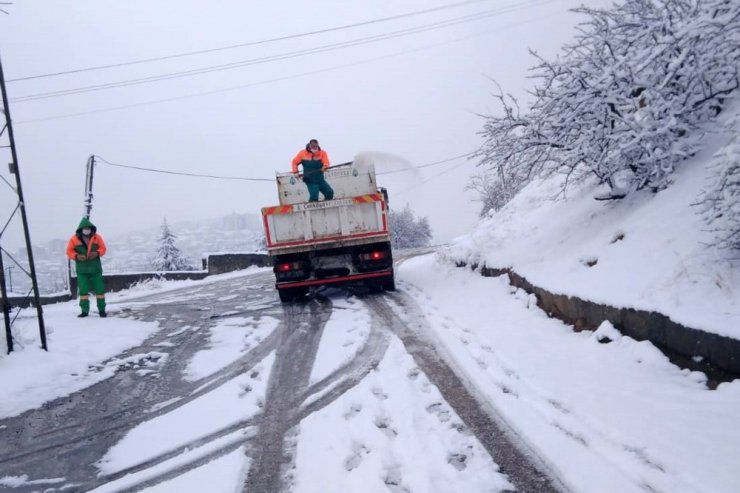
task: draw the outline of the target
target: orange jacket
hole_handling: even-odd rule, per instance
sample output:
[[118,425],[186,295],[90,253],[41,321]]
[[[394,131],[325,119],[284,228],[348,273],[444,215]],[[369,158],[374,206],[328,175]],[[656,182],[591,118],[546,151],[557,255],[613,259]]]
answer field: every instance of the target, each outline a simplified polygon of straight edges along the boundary
[[292,163],[292,173],[298,173],[298,165],[304,160],[319,160],[322,162],[324,170],[328,169],[330,165],[329,159],[326,151],[322,150],[318,150],[317,152],[313,153],[308,150],[303,149],[293,158]]
[[[106,252],[107,248],[102,236],[97,234],[93,234],[88,242],[85,256],[89,256],[93,249],[93,245],[97,245],[96,251],[101,258]],[[80,238],[76,235],[73,235],[70,239],[67,246],[66,253],[70,260],[76,260],[76,256],[84,250],[84,245]]]

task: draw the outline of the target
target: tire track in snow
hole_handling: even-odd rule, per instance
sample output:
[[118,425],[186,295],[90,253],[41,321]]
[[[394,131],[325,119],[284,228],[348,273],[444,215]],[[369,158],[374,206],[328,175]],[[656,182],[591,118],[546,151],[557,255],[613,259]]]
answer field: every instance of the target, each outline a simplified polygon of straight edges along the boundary
[[[332,403],[343,394],[358,384],[367,376],[369,372],[376,368],[384,356],[390,342],[387,331],[380,329],[378,323],[373,323],[370,333],[362,346],[355,354],[352,359],[341,366],[324,378],[310,386],[296,406],[309,401],[301,410],[298,417],[299,421]],[[324,391],[327,391],[311,402],[311,397]]]
[[392,308],[380,297],[369,297],[365,300],[370,308],[382,319],[387,327],[400,338],[407,350],[418,366],[438,389],[444,398],[480,442],[518,491],[543,493],[563,491],[564,487],[547,475],[537,459],[530,451],[524,452],[513,441],[506,425],[501,417],[490,414],[466,388],[464,382],[442,358],[433,344],[423,333],[424,316],[413,300],[399,292],[395,292],[392,296],[405,310],[413,312],[418,327],[412,329],[394,313]]
[[270,374],[263,413],[259,429],[247,454],[253,459],[244,486],[244,491],[253,492],[279,492],[282,487],[282,476],[295,455],[286,444],[289,440],[289,432],[299,421],[297,416],[298,408],[295,403],[300,401],[305,395],[325,324],[331,315],[331,304],[327,301],[312,300],[305,304],[297,304],[284,305],[284,318],[278,329],[279,339],[274,362]]

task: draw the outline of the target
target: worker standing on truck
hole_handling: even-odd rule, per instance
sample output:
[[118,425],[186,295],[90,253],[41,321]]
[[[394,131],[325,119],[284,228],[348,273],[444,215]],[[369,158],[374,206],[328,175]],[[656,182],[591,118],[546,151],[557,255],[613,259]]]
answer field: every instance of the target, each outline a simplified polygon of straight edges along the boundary
[[325,200],[330,200],[334,197],[334,192],[330,185],[326,182],[324,175],[324,170],[328,169],[330,165],[327,153],[321,149],[316,139],[311,139],[304,150],[299,151],[292,161],[292,172],[298,174],[298,164],[303,165],[303,180],[308,189],[309,195],[309,202],[313,202],[318,201],[319,193],[323,194]]

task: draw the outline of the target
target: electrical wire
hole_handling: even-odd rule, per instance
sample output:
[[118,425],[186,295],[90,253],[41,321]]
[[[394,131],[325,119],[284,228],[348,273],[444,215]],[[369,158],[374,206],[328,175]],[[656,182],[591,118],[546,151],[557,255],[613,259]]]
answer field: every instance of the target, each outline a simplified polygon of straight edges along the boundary
[[71,95],[161,81],[227,70],[277,61],[336,50],[415,34],[498,16],[515,11],[528,9],[556,1],[558,0],[545,0],[523,6],[500,8],[478,13],[382,34],[337,43],[333,43],[312,48],[234,62],[226,64],[213,65],[189,70],[162,74],[140,78],[81,87],[22,96],[11,99],[12,102],[24,102],[55,97]]
[[[469,157],[475,154],[477,151],[467,153],[442,160],[413,167],[412,169],[416,170],[434,166],[463,158]],[[402,172],[411,171],[411,169],[400,169],[396,170],[383,172],[377,172],[376,175],[382,175],[393,174]]]
[[[148,167],[110,162],[101,156],[97,154],[93,156],[102,163],[110,166],[148,172],[192,177],[241,181],[268,182],[274,182],[276,178],[259,178],[236,176],[215,175],[174,171]],[[391,174],[401,172],[407,172],[435,166],[453,161],[474,155],[476,150],[468,153],[425,164],[403,169],[376,173],[378,175]]]
[[188,94],[184,95],[141,102],[87,111],[34,119],[16,121],[13,123],[20,124],[33,123],[94,114],[138,107],[204,96],[233,91],[246,88],[278,82],[334,71],[382,60],[419,52],[433,48],[489,34],[493,31],[489,30],[484,32],[469,36],[423,46],[418,48],[353,62],[276,78],[214,90]]
[[[414,190],[420,187],[426,183],[439,177],[443,175],[453,171],[461,167],[469,162],[469,159],[442,171],[428,178],[417,183],[398,192],[393,193],[394,197],[405,194],[410,191]],[[459,156],[445,160],[445,162],[451,161],[465,157],[470,157],[476,154],[478,151],[474,151],[467,154]]]
[[142,171],[173,175],[216,179],[229,180],[252,181],[265,181],[274,182],[275,178],[254,178],[234,176],[224,176],[203,174],[172,171],[146,167],[116,163],[111,162],[98,155],[94,155],[96,159],[109,166],[131,169]]
[[[396,20],[459,7],[491,0],[468,0],[465,1],[433,8],[425,9],[392,16],[318,30],[255,41],[207,49],[199,50],[164,56],[147,58],[129,61],[69,70],[51,73],[20,77],[6,80],[8,83],[70,74],[139,64],[198,55],[245,47],[254,46],[332,32]],[[0,5],[6,4],[0,1]]]
[[166,98],[161,98],[147,101],[85,111],[25,120],[15,120],[14,124],[27,124],[76,117],[140,107],[222,93],[304,77],[343,69],[351,67],[420,52],[426,50],[483,36],[509,28],[514,27],[552,17],[552,15],[535,17],[525,21],[509,24],[471,35],[428,45],[417,48],[366,59],[353,62],[324,68],[256,82],[207,91],[205,91]]

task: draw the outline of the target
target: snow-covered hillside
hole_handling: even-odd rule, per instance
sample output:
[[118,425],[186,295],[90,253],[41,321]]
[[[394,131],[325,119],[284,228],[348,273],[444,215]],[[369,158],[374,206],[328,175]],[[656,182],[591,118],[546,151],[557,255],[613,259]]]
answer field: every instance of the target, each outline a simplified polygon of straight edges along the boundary
[[[715,154],[726,151],[733,139],[737,139],[738,129],[732,127],[726,135],[711,135],[705,139],[703,150],[691,159],[679,164],[670,187],[655,194],[646,190],[632,194],[623,200],[595,201],[594,196],[604,191],[594,180],[569,187],[565,198],[555,198],[561,189],[561,177],[532,182],[502,209],[489,215],[469,234],[456,239],[444,253],[450,260],[498,268],[511,268],[535,285],[551,291],[617,307],[641,309],[663,313],[675,321],[691,327],[740,339],[740,266],[737,253],[712,247],[715,238],[703,220],[696,204],[711,175],[709,167]],[[724,117],[729,121],[737,121],[740,110],[736,107]]]

